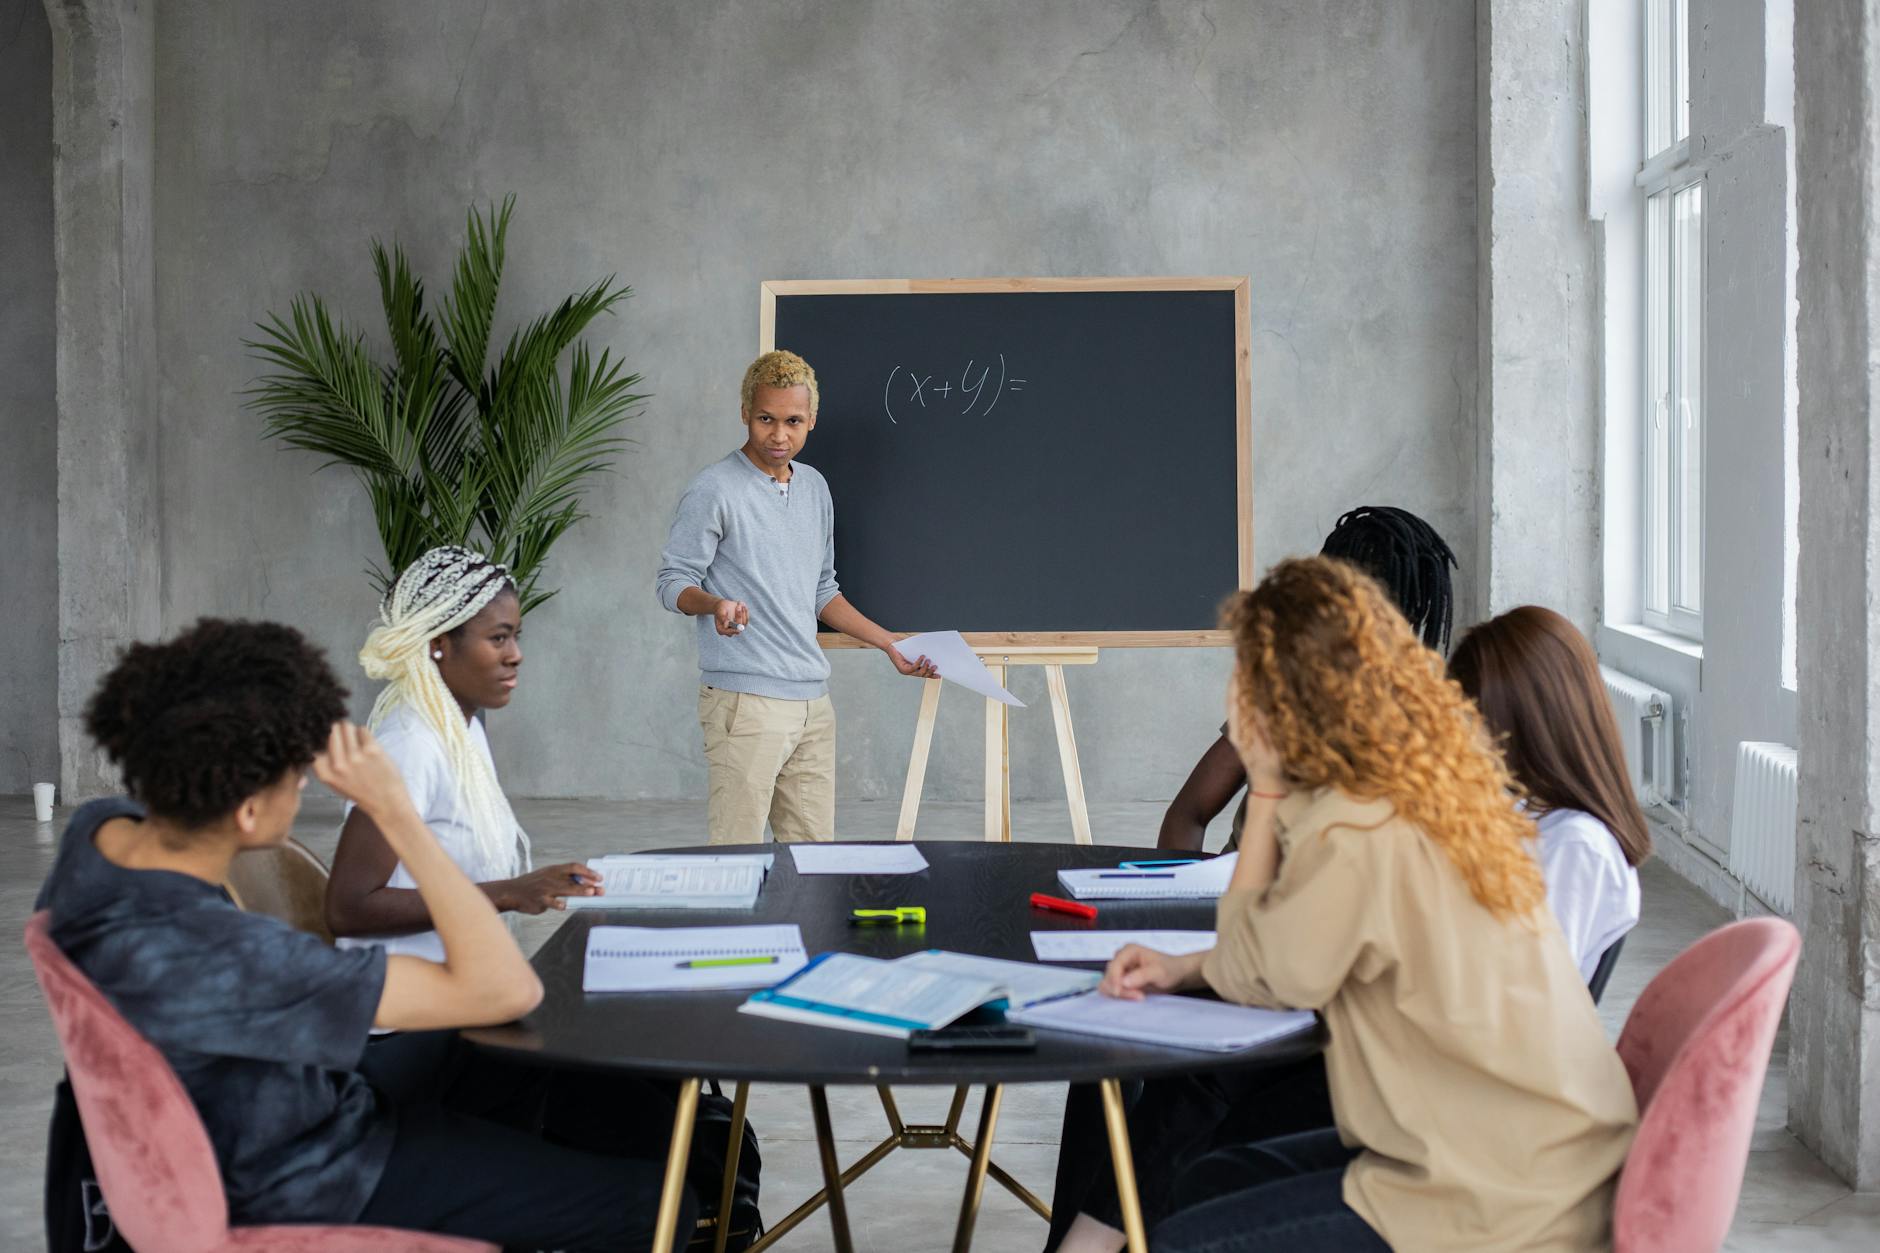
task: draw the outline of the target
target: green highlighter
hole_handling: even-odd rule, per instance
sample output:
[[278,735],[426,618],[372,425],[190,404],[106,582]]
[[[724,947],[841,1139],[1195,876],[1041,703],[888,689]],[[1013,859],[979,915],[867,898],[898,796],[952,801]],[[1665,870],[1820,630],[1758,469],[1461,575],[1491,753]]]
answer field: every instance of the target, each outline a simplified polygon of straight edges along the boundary
[[685,969],[699,969],[776,964],[780,959],[775,955],[725,958],[693,959],[678,962],[675,967]]
[[925,925],[926,911],[922,906],[905,906],[892,908],[874,909],[852,909],[848,922],[853,926],[884,925],[900,926],[904,924]]

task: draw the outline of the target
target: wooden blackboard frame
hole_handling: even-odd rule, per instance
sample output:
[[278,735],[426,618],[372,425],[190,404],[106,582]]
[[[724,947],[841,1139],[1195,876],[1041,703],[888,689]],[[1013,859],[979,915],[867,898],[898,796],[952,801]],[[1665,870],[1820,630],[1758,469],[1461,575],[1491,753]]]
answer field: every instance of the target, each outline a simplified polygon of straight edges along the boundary
[[[1234,300],[1238,586],[1245,591],[1254,585],[1252,486],[1250,279],[1232,276],[1191,276],[1183,277],[1018,277],[963,279],[882,279],[764,280],[760,285],[760,353],[775,349],[776,300],[780,295],[987,294],[1041,292],[1114,292],[1233,291]],[[1186,631],[968,632],[965,637],[974,648],[1030,647],[1220,647],[1230,643],[1227,633],[1219,630]],[[848,635],[821,631],[817,638],[824,649],[864,647]]]

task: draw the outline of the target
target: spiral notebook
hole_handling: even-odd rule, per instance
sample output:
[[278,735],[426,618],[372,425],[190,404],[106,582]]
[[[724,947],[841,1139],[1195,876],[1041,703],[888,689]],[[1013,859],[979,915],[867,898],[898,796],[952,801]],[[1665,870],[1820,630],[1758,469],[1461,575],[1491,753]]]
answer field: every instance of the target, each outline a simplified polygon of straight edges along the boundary
[[588,933],[583,975],[583,992],[662,991],[709,989],[746,989],[767,987],[799,972],[808,960],[797,924],[672,928],[595,926]]
[[1237,852],[1166,870],[1148,869],[1065,869],[1058,871],[1059,883],[1077,899],[1215,899],[1226,891],[1237,863]]

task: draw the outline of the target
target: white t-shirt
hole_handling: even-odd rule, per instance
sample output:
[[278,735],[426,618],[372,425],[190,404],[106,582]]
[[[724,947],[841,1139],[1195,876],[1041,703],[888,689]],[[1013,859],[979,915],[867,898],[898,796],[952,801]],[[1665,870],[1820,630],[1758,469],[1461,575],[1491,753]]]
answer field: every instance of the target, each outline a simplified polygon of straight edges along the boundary
[[[388,714],[374,735],[401,772],[419,816],[435,835],[443,849],[474,883],[513,878],[523,872],[520,844],[512,845],[508,860],[488,858],[478,847],[461,794],[439,737],[415,710],[403,704]],[[340,937],[338,945],[345,947],[379,943],[390,954],[407,954],[442,963],[446,957],[441,939],[434,930],[405,935],[380,937]],[[476,751],[490,762],[490,749],[482,723],[472,718],[468,727]],[[416,882],[401,860],[385,885],[394,888],[416,889]],[[353,807],[349,802],[345,811],[349,817]]]
[[1539,854],[1548,901],[1584,979],[1590,980],[1603,953],[1637,923],[1640,913],[1640,887],[1636,869],[1628,864],[1617,838],[1603,822],[1585,811],[1556,809],[1537,819],[1540,836]]

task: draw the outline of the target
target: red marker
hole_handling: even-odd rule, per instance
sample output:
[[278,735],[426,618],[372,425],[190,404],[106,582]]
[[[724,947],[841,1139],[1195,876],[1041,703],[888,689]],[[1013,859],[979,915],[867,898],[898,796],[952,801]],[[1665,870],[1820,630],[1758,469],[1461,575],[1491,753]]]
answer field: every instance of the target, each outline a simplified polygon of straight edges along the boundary
[[1092,920],[1098,916],[1098,909],[1094,906],[1038,893],[1033,893],[1030,897],[1030,905],[1035,908],[1068,914]]

